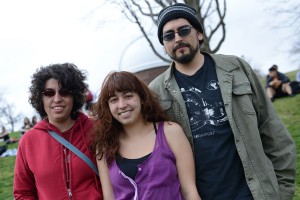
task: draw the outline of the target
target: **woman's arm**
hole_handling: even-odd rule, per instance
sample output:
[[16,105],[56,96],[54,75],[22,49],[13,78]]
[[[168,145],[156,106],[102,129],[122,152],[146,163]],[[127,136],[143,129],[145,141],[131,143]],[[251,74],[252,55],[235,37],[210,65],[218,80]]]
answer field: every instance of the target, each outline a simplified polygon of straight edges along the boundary
[[104,157],[103,156],[101,160],[97,159],[97,164],[100,178],[103,194],[103,199],[106,200],[114,200],[114,195],[112,186],[110,180],[108,168],[107,164]]
[[14,182],[13,187],[14,199],[19,200],[33,200],[38,199],[35,177],[33,173],[28,166],[27,161],[25,143],[23,136],[18,147],[18,152],[16,158],[14,173]]
[[171,122],[164,122],[164,129],[167,141],[171,149],[175,156],[176,160],[176,165],[179,178],[179,181],[181,185],[181,191],[182,195],[185,200],[199,200],[201,199],[197,191],[195,180],[196,180],[195,175],[195,168],[194,159],[191,147],[181,127],[177,123]]

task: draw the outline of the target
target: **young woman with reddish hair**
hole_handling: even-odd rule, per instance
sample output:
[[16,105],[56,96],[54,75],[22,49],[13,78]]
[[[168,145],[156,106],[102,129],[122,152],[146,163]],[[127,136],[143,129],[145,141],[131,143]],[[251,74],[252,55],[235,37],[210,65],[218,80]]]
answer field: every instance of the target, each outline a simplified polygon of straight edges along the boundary
[[104,199],[114,199],[118,200],[125,199],[167,199],[174,200],[189,199],[200,200],[195,184],[195,171],[192,150],[190,145],[182,129],[178,124],[168,121],[158,102],[153,94],[144,83],[131,73],[122,71],[124,72],[113,72],[108,75],[104,81],[96,106],[96,127],[93,147],[97,154],[97,162],[103,191]]

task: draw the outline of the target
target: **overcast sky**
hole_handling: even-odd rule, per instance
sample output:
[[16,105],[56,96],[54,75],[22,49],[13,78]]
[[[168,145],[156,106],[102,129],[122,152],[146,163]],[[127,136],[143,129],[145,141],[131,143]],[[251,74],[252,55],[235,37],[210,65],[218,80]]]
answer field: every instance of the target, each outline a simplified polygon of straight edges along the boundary
[[[96,7],[102,5],[102,0],[10,0],[8,1],[0,1],[0,64],[1,68],[0,81],[0,92],[5,93],[5,99],[16,106],[16,113],[20,113],[31,118],[34,112],[28,102],[28,91],[31,76],[38,67],[48,65],[52,63],[72,62],[81,69],[88,70],[88,83],[93,92],[97,93],[106,74],[112,70],[118,70],[120,58],[127,45],[135,38],[139,36],[139,29],[133,24],[128,23],[125,19],[114,21],[119,14],[116,9],[101,8],[92,13]],[[287,52],[291,42],[288,38],[291,30],[273,29],[272,25],[278,22],[266,11],[262,0],[227,0],[227,12],[225,20],[227,33],[225,42],[218,53],[243,56],[251,63],[254,68],[258,68],[265,73],[272,64],[278,64],[280,71],[285,72],[298,69],[300,61],[292,62]]]

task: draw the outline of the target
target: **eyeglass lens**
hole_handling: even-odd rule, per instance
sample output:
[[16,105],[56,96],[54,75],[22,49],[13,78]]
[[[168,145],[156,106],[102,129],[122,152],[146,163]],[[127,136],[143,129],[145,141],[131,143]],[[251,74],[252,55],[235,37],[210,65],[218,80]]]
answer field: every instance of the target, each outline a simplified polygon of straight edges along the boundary
[[[53,89],[47,89],[43,91],[42,94],[48,97],[51,97],[55,95],[56,93],[57,92]],[[62,97],[70,95],[72,92],[72,91],[64,89],[60,89],[58,92],[61,97],[62,95]]]
[[168,41],[170,41],[174,39],[175,38],[175,34],[178,33],[179,36],[184,37],[190,34],[191,32],[191,28],[193,27],[188,26],[184,26],[186,27],[179,28],[177,32],[173,31],[171,31],[164,33],[162,37],[163,37],[163,40]]

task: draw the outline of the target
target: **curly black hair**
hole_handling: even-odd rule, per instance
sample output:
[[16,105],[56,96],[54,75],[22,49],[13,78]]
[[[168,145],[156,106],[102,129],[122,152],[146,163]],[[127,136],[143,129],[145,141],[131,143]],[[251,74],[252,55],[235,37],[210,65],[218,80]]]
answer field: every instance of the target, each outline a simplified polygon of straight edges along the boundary
[[85,100],[85,92],[89,86],[85,82],[86,78],[86,73],[78,69],[77,66],[71,63],[64,63],[62,64],[52,64],[48,66],[43,66],[37,69],[33,76],[32,75],[31,85],[29,89],[30,96],[28,101],[41,117],[42,119],[48,116],[45,111],[42,99],[42,93],[45,88],[46,81],[52,78],[57,79],[60,88],[66,89],[72,91],[72,95],[74,100],[71,114],[71,118],[75,120],[77,117],[79,111],[84,104]]

